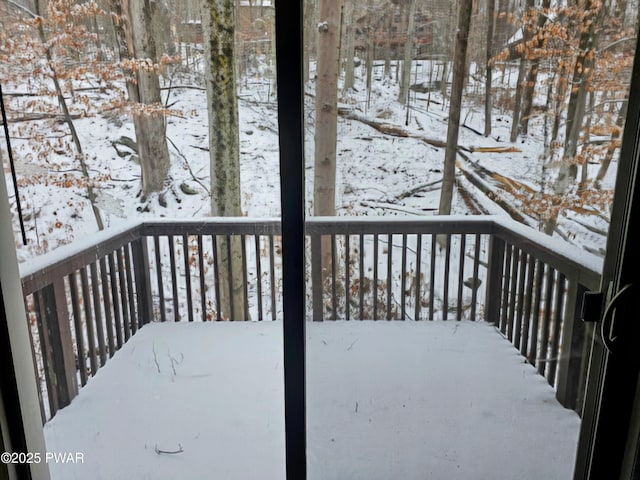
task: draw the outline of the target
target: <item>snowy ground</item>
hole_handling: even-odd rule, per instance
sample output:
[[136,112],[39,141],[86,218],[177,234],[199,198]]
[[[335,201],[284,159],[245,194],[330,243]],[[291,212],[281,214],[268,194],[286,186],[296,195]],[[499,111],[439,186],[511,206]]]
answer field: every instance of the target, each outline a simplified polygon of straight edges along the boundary
[[[356,89],[340,94],[340,106],[370,120],[403,128],[410,136],[404,137],[386,135],[359,121],[342,117],[338,118],[338,145],[336,202],[338,215],[432,215],[438,207],[444,150],[412,137],[421,136],[442,141],[446,139],[448,104],[441,92],[411,93],[409,110],[397,102],[398,84],[394,79],[384,78],[381,66],[375,68],[371,95],[365,89],[365,67],[356,67]],[[92,182],[98,191],[100,208],[107,226],[113,226],[139,216],[194,217],[209,215],[209,166],[206,94],[198,86],[197,76],[175,77],[172,81],[172,90],[163,91],[163,98],[177,114],[167,119],[167,133],[172,164],[166,192],[166,207],[161,207],[155,199],[143,205],[137,195],[140,190],[140,166],[120,147],[121,157],[111,143],[123,136],[135,137],[130,117],[112,110],[79,118],[74,122],[85,152]],[[41,121],[28,123],[39,137],[35,142],[27,138],[35,133],[23,132],[24,124],[10,124],[29,246],[24,247],[17,240],[18,258],[22,262],[97,231],[73,148],[60,146],[54,142],[70,141],[66,124],[47,124]],[[242,203],[244,215],[251,217],[271,217],[280,215],[277,104],[272,78],[246,75],[239,82],[240,149]],[[542,117],[531,119],[530,133],[513,144],[509,143],[510,113],[495,107],[493,131],[489,139],[478,133],[485,128],[478,85],[470,83],[463,108],[459,144],[465,147],[515,147],[518,151],[499,153],[466,153],[470,164],[475,164],[538,190],[548,188],[555,175],[555,167],[540,159],[544,150]],[[570,212],[559,220],[564,237],[575,245],[601,254],[605,244],[608,212],[597,215],[576,215]],[[305,99],[307,200],[310,213],[313,188],[314,100],[315,86],[312,80],[307,86]],[[459,175],[458,181],[473,192],[488,213],[504,213]],[[428,62],[420,61],[414,64],[414,83],[429,81]],[[475,213],[456,190],[454,197],[453,214]],[[28,108],[28,97],[8,97],[10,112],[21,112]],[[603,183],[603,188],[613,188],[616,159]],[[501,88],[515,81],[515,76],[503,74],[495,80]],[[105,101],[105,94],[88,92],[88,102],[98,104]],[[25,85],[3,85],[5,92],[21,92]],[[13,218],[16,240],[20,238],[17,216]],[[426,183],[432,186],[408,195],[411,190]],[[187,195],[180,189],[184,183],[192,193]],[[11,185],[9,170],[5,167],[7,183]],[[491,187],[499,190],[499,183],[489,181]],[[593,164],[590,173],[592,178],[598,165]],[[536,220],[528,218],[529,224],[536,227]],[[86,108],[79,100],[77,107]]]
[[[575,412],[563,409],[555,400],[552,389],[492,327],[484,323],[458,322],[341,322],[307,323],[308,478],[320,480],[367,479],[562,479],[571,477],[580,422]],[[284,438],[281,322],[256,323],[154,324],[143,327],[68,406],[44,427],[49,452],[83,452],[84,464],[51,465],[53,480],[94,479],[284,479]]]

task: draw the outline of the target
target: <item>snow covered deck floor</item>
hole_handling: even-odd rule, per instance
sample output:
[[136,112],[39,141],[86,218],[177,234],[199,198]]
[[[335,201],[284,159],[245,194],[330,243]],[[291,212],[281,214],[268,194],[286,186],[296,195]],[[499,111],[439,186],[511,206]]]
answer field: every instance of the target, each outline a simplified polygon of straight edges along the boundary
[[[307,323],[308,464],[311,480],[466,479],[571,479],[579,428],[578,414],[559,405],[550,386],[490,324],[477,322],[339,322]],[[284,423],[281,322],[255,323],[178,323],[150,324],[141,329],[82,390],[69,407],[61,410],[45,427],[48,452],[84,452],[84,464],[50,465],[53,480],[92,479],[221,479],[284,479]]]

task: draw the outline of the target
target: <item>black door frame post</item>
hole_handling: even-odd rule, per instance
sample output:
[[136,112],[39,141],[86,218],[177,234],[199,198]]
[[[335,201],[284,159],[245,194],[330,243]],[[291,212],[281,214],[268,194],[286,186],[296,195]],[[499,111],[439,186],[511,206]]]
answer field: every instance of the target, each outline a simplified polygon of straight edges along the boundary
[[276,0],[276,48],[281,200],[282,219],[283,305],[283,324],[285,403],[286,474],[288,480],[306,480],[306,411],[305,378],[305,267],[304,196],[304,160],[302,43],[302,0],[287,1]]

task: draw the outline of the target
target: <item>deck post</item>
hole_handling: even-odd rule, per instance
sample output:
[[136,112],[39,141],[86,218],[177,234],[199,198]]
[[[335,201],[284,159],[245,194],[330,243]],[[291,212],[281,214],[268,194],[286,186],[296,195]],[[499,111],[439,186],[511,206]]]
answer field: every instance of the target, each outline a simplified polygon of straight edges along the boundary
[[570,281],[569,283],[565,308],[560,351],[558,362],[556,381],[556,398],[564,407],[576,410],[580,402],[579,397],[583,391],[585,378],[583,374],[584,347],[585,337],[585,325],[580,319],[581,306],[584,292],[588,289],[575,281]]
[[140,237],[132,242],[133,265],[136,288],[136,294],[138,310],[138,324],[140,327],[152,321],[153,309],[149,268],[149,258],[146,237]]
[[55,392],[49,392],[50,395],[56,395],[58,402],[58,408],[62,408],[70,404],[72,400],[78,393],[76,361],[74,352],[70,326],[70,318],[67,305],[67,300],[63,276],[55,279],[54,283],[46,287],[42,291],[44,312],[46,317],[44,334],[48,335],[50,344],[52,369],[55,378],[51,379],[54,386]]
[[311,234],[311,263],[312,287],[313,321],[323,321],[323,296],[322,253],[322,243],[320,235],[316,234]]
[[504,262],[505,250],[505,242],[494,234],[490,237],[486,292],[485,321],[498,324],[500,320],[500,313],[502,293],[502,286]]

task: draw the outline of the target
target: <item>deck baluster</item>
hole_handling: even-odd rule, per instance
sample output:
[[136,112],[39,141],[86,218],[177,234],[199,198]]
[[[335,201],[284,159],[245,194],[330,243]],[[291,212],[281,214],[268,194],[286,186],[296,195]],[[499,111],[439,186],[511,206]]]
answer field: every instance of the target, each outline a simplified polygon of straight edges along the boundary
[[86,385],[88,378],[86,364],[86,350],[80,308],[80,304],[78,292],[76,272],[72,272],[69,276],[69,283],[73,313],[77,355],[77,365],[80,376],[81,386]]
[[346,320],[350,320],[350,267],[350,238],[349,234],[345,234],[345,285],[344,289],[345,293],[345,316]]
[[489,245],[489,254],[487,274],[486,293],[485,321],[492,323],[498,326],[500,323],[502,303],[501,303],[503,288],[503,279],[505,264],[505,252],[506,246],[504,241],[495,235],[491,235]]
[[436,235],[432,234],[431,237],[430,267],[429,288],[429,320],[434,320],[435,300],[435,280],[436,258],[437,239]]
[[337,320],[337,309],[338,311],[336,285],[338,273],[337,271],[336,248],[337,248],[335,235],[331,235],[330,241],[331,255],[330,254],[331,260],[331,320]]
[[113,316],[111,310],[111,303],[108,275],[105,256],[99,260],[103,303],[105,315],[105,324],[107,339],[108,356],[111,358],[115,351],[115,344],[113,326]]
[[220,322],[222,318],[221,315],[220,285],[219,266],[219,259],[217,241],[217,237],[214,233],[212,236],[212,244],[214,283],[215,302],[216,308],[216,321]]
[[416,246],[416,263],[415,286],[415,311],[414,316],[416,321],[420,320],[421,306],[421,289],[420,289],[422,281],[421,277],[422,247],[422,235],[417,233]]
[[524,308],[524,303],[527,262],[528,254],[521,250],[518,282],[517,305],[515,316],[515,320],[513,338],[513,343],[516,348],[520,349],[520,345],[522,337],[522,323]]
[[466,246],[466,234],[461,234],[460,248],[459,253],[459,269],[457,283],[458,281],[457,303],[456,320],[459,321],[462,319],[463,301],[463,290],[465,254]]
[[374,243],[373,262],[373,281],[372,285],[373,295],[373,320],[377,320],[378,281],[378,234],[374,234],[373,239]]
[[106,349],[104,329],[102,317],[102,311],[101,304],[99,278],[96,263],[94,262],[89,265],[90,271],[92,295],[95,319],[95,328],[98,344],[98,353],[100,361],[100,366],[104,366],[107,357],[106,353]]
[[243,308],[243,320],[250,320],[249,303],[248,280],[247,263],[246,240],[246,235],[240,235],[241,247],[241,257],[243,285],[243,293],[244,297]]
[[263,297],[262,286],[262,277],[261,258],[260,239],[260,235],[254,235],[255,245],[256,272],[257,301],[258,313],[258,320],[261,321],[263,320],[263,302],[262,295]]
[[387,278],[386,282],[387,300],[386,309],[387,313],[386,317],[387,321],[392,319],[392,280],[393,262],[392,258],[393,246],[393,235],[389,233],[388,237],[387,258]]
[[445,243],[445,261],[444,272],[443,289],[442,312],[442,320],[448,320],[449,300],[449,288],[450,276],[451,254],[451,249],[452,235],[447,233]]
[[180,321],[180,311],[178,295],[177,274],[176,276],[177,268],[175,254],[175,244],[173,235],[168,235],[169,249],[170,260],[171,278],[173,301],[174,321],[176,322]]
[[95,326],[93,318],[93,314],[91,309],[90,292],[88,278],[86,270],[86,266],[80,270],[82,290],[82,304],[84,305],[85,319],[85,324],[88,341],[88,355],[90,360],[91,372],[91,376],[95,375],[98,369],[98,364],[96,348],[95,331]]
[[201,317],[203,322],[207,321],[207,297],[206,292],[207,290],[205,280],[205,274],[204,257],[203,238],[200,233],[197,237],[198,261],[199,284],[200,290],[200,299]]
[[551,351],[549,365],[549,383],[553,386],[555,386],[556,372],[558,357],[560,354],[560,336],[564,318],[563,303],[565,295],[565,290],[566,278],[562,273],[558,273],[558,277],[553,319],[553,327],[551,341]]
[[312,280],[312,293],[313,315],[313,320],[318,322],[323,321],[323,294],[322,271],[322,242],[319,235],[315,234],[311,236],[311,258]]
[[113,301],[115,336],[117,350],[122,346],[124,342],[123,338],[122,319],[121,307],[119,294],[117,269],[116,268],[116,262],[115,258],[116,252],[112,252],[108,257],[111,292]]
[[478,300],[477,295],[480,285],[479,271],[480,263],[481,234],[475,234],[474,256],[473,269],[472,283],[471,287],[472,291],[470,318],[473,322],[476,320],[476,305]]
[[42,290],[41,304],[44,311],[44,317],[42,321],[44,338],[49,339],[45,344],[50,350],[48,354],[49,367],[46,371],[49,375],[53,372],[52,387],[49,394],[55,397],[55,403],[58,409],[69,405],[78,392],[75,355],[72,347],[73,343],[71,334],[69,312],[68,313],[66,290],[63,276],[52,284]]
[[189,237],[185,233],[182,237],[182,245],[185,274],[186,297],[187,303],[187,310],[188,322],[194,322],[193,301],[192,294],[191,275],[190,260],[189,241]]
[[564,315],[564,321],[562,332],[561,344],[562,348],[558,362],[556,385],[556,397],[561,404],[567,408],[575,409],[580,413],[582,406],[582,396],[584,392],[586,377],[586,371],[588,355],[588,344],[585,340],[586,336],[586,326],[580,319],[583,296],[587,289],[584,285],[580,284],[576,281],[570,281],[568,285]]

